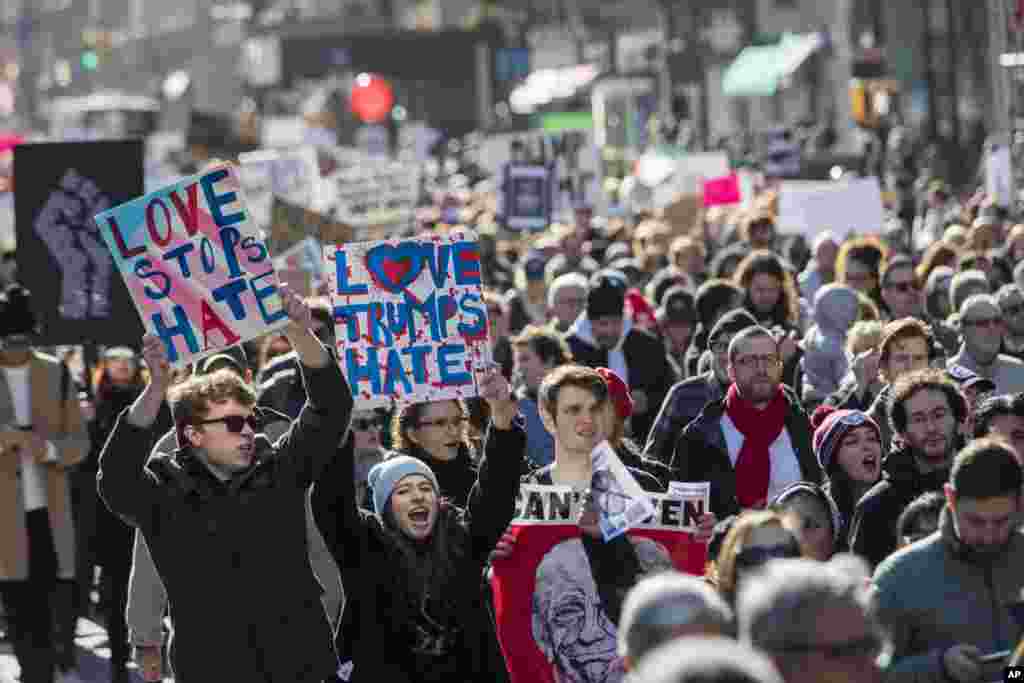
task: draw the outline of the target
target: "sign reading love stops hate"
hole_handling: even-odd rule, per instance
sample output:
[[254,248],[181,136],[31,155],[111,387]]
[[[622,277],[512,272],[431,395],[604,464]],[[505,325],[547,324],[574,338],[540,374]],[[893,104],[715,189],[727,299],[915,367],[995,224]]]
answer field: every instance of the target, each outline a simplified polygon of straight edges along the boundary
[[95,221],[128,288],[146,330],[163,340],[168,361],[176,368],[214,353],[219,349],[252,339],[289,324],[278,291],[278,281],[271,257],[244,203],[237,167],[219,165],[96,215]]
[[324,256],[335,320],[338,359],[360,408],[477,396],[479,372],[492,364],[486,307],[483,303],[480,252],[474,232],[454,231],[446,235],[430,234],[412,238],[324,246]]

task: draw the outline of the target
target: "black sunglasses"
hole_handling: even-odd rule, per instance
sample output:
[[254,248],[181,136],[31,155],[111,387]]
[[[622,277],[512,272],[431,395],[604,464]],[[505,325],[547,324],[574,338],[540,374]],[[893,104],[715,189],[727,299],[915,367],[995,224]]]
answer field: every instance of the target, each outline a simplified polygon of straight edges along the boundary
[[194,423],[197,425],[203,425],[223,422],[230,433],[241,433],[243,429],[247,424],[255,433],[259,430],[260,424],[256,417],[252,415],[245,416],[237,415],[230,415],[219,418],[201,421]]
[[743,549],[735,556],[735,564],[737,568],[748,569],[760,566],[773,559],[797,558],[801,557],[800,548],[796,543],[788,543],[778,545],[761,547],[757,546]]
[[381,427],[379,420],[372,418],[355,418],[351,420],[351,425],[354,430],[363,432],[380,429]]
[[877,634],[868,634],[861,638],[837,643],[812,643],[788,645],[781,648],[785,652],[804,654],[815,652],[820,652],[830,659],[867,658],[876,658],[882,651],[885,644]]

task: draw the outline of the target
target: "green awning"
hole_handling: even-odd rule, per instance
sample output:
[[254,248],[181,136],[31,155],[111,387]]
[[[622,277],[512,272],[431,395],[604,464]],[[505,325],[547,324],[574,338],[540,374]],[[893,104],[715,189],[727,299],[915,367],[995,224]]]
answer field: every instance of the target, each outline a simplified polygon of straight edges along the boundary
[[804,34],[800,35],[784,34],[778,43],[761,46],[751,46],[743,49],[728,68],[723,77],[723,91],[728,96],[771,96],[775,94],[784,80],[797,70],[806,59],[824,44],[820,34]]

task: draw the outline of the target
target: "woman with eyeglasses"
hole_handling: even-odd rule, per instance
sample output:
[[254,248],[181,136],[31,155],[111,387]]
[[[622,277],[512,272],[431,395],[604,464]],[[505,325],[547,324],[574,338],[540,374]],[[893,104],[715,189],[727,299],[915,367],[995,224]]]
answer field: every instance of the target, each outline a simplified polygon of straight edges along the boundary
[[709,566],[707,578],[716,586],[730,606],[734,606],[739,586],[744,578],[751,575],[760,567],[772,559],[802,557],[801,547],[795,535],[785,527],[783,516],[777,512],[765,510],[744,512],[736,519],[722,544],[715,562]]
[[[494,369],[480,380],[480,394],[488,403],[491,416],[476,485],[465,507],[449,501],[432,467],[417,457],[396,454],[373,468],[368,476],[373,512],[358,508],[351,448],[340,451],[314,488],[313,503],[315,518],[340,569],[347,599],[339,637],[351,654],[350,681],[358,683],[385,681],[392,683],[490,683],[505,668],[481,590],[481,574],[496,543],[512,519],[526,447],[525,429],[506,380]],[[406,437],[427,455],[430,448],[442,456],[457,457],[465,416],[457,402],[435,402],[398,416]]]
[[392,450],[385,459],[403,455],[414,457],[426,463],[434,473],[440,487],[440,494],[457,505],[465,505],[478,474],[476,463],[477,455],[469,437],[469,411],[461,400],[444,400],[405,405],[395,413],[391,424]]
[[839,521],[834,552],[845,552],[848,548],[847,538],[856,503],[881,477],[882,464],[885,454],[880,426],[868,414],[857,410],[838,410],[822,407],[812,417],[812,425],[815,429],[813,443],[815,454],[827,480],[822,489],[838,507]]

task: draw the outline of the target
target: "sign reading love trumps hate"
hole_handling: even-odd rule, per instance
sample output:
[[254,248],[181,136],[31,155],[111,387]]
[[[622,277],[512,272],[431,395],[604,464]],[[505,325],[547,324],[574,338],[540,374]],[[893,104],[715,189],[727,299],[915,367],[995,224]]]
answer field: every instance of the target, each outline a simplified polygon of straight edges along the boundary
[[169,362],[178,367],[224,348],[259,336],[289,323],[278,292],[278,282],[270,255],[243,201],[238,173],[234,166],[221,165],[96,215],[95,220],[128,287],[146,330],[163,340]]
[[474,233],[454,231],[446,236],[428,235],[416,238],[326,246],[324,252],[335,319],[339,361],[360,407],[473,397],[477,394],[477,371],[491,362],[486,309],[482,299],[480,254]]

